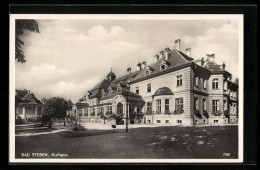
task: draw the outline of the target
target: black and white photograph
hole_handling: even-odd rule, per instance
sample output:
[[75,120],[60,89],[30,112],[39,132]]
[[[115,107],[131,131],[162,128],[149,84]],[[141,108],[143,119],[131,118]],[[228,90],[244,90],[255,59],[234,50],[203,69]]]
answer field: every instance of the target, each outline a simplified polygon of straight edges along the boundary
[[243,94],[243,21],[243,15],[211,15],[207,14],[193,15],[169,14],[154,14],[150,15],[138,14],[97,14],[93,15],[83,14],[68,15],[64,14],[34,14],[10,14],[10,74],[9,139],[10,143],[9,152],[10,163],[45,163],[52,162],[59,163],[63,162],[76,163],[172,163],[236,163],[243,162]]

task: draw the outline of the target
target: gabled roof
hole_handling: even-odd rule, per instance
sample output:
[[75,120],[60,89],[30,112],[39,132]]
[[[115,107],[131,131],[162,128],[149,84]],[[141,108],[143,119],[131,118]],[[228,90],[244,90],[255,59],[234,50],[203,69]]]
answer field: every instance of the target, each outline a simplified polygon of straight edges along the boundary
[[20,101],[19,105],[26,104],[38,104],[42,105],[42,103],[31,93],[26,94],[22,99],[21,97],[21,103]]

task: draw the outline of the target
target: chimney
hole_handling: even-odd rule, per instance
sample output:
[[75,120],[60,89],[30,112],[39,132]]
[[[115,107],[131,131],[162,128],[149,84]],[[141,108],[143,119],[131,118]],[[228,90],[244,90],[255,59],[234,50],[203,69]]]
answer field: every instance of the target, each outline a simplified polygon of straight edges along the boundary
[[170,49],[169,48],[165,48],[165,60],[168,60],[169,59],[169,55]]
[[129,74],[131,74],[131,68],[127,68],[128,75]]
[[190,47],[185,49],[186,51],[186,55],[190,57],[191,57],[191,48]]
[[156,63],[159,59],[159,55],[155,55],[154,58],[155,56],[155,61]]
[[144,60],[142,63],[143,69],[146,68],[146,62]]
[[220,64],[220,68],[224,70],[225,72],[225,66],[226,66],[224,62],[223,63],[221,66]]
[[179,51],[180,51],[180,41],[182,40],[178,39],[176,40],[175,41],[175,49]]
[[160,58],[159,56],[160,59],[164,57],[163,56],[164,51],[160,51]]
[[142,69],[142,65],[143,64],[139,63],[137,65],[139,68],[140,71]]
[[215,54],[207,54],[207,60],[211,61],[215,61]]

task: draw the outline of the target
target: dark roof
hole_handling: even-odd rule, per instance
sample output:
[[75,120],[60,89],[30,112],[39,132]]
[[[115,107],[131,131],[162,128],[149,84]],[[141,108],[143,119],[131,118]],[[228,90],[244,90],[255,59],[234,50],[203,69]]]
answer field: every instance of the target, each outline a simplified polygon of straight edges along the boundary
[[[175,49],[174,49],[170,51],[169,54],[168,60],[165,60],[165,57],[163,57],[160,59],[155,63],[149,66],[153,68],[153,70],[150,75],[155,74],[161,72],[160,67],[160,63],[164,61],[168,62],[167,63],[168,67],[167,66],[166,70],[172,68],[177,67],[184,64],[191,62],[193,59],[189,57],[185,54]],[[134,80],[140,79],[147,76],[145,73],[145,69],[143,69],[136,77]]]
[[112,93],[108,93],[100,98],[100,100],[105,100],[110,99],[114,97],[119,94],[120,95],[121,95],[126,98],[128,96],[128,99],[132,98],[130,99],[137,98],[142,98],[141,96],[137,94],[132,92],[128,92],[128,95],[127,92],[125,91],[120,92],[114,91]]
[[20,101],[19,105],[24,104],[38,104],[42,105],[42,103],[31,93],[26,94],[22,99],[21,97],[21,103]]
[[153,95],[154,98],[154,96],[169,95],[173,95],[174,93],[167,87],[161,87],[163,88],[159,88],[158,91],[157,89]]
[[110,76],[115,76],[115,74],[111,71],[107,76],[107,77]]
[[109,86],[110,82],[110,81],[105,79],[103,80],[88,92],[90,93],[89,98],[94,98],[99,97],[97,98],[101,97],[102,91],[102,89],[105,89],[105,92]]
[[203,65],[203,67],[211,71],[223,71],[225,70],[221,69],[219,65],[213,61],[211,61],[207,60]]
[[87,103],[82,103],[78,102],[75,104],[78,109],[80,109],[89,107],[89,104]]

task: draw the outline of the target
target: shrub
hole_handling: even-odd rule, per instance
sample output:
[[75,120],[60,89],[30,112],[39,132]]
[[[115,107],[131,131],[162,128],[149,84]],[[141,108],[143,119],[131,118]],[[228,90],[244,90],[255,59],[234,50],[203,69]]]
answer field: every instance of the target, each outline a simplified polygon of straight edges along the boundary
[[209,118],[209,114],[208,114],[207,110],[203,110],[203,115],[207,118]]
[[164,114],[167,115],[171,115],[172,114],[170,110],[165,110]]
[[112,115],[112,114],[113,113],[108,111],[104,114],[108,117]]
[[228,118],[230,117],[230,114],[228,110],[225,110],[224,113],[225,117]]
[[112,114],[108,117],[111,119],[116,119],[117,116],[114,114]]
[[219,116],[223,113],[221,111],[217,110],[218,111],[213,111],[212,114],[216,116]]
[[200,118],[201,120],[202,116],[199,110],[197,108],[194,113],[196,117]]
[[145,115],[152,115],[152,111],[150,110],[149,110],[145,112]]
[[184,111],[181,107],[181,109],[176,110],[172,113],[175,115],[181,114],[185,112]]

